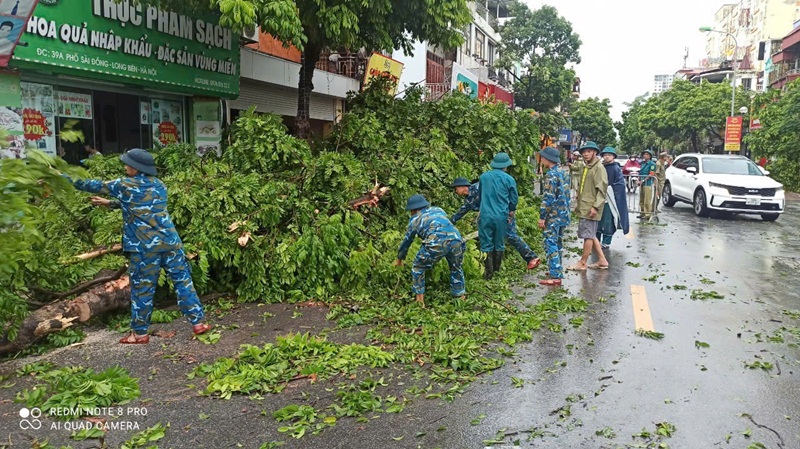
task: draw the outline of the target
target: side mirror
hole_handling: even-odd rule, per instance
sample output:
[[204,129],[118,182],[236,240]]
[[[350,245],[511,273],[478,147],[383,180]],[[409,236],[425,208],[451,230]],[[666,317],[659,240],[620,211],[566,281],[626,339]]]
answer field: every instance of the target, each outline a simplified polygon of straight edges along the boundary
[[760,171],[765,175],[769,175],[770,172],[765,169],[764,167],[758,166]]
[[686,170],[687,172],[692,174],[696,174],[698,173],[698,169],[696,167],[690,166],[691,167],[687,167]]

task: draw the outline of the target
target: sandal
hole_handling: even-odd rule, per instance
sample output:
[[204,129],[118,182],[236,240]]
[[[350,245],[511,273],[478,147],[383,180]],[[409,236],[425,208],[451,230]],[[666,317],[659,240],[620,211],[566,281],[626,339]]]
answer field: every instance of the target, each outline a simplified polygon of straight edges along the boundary
[[567,271],[585,271],[588,269],[585,267],[581,267],[577,265],[573,265],[573,266],[567,268]]
[[193,326],[193,331],[194,335],[200,335],[205,333],[211,329],[212,329],[212,325],[204,323],[200,323]]
[[562,284],[562,279],[544,279],[539,282],[540,285],[551,286],[561,286]]
[[595,263],[590,265],[589,264],[588,268],[593,269],[605,270],[609,268],[609,265],[600,265],[599,263]]
[[145,344],[149,343],[149,335],[147,334],[143,335],[139,335],[133,332],[127,336],[119,340],[119,344]]
[[541,262],[542,261],[538,258],[535,258],[528,262],[527,267],[528,270],[532,270],[539,266]]

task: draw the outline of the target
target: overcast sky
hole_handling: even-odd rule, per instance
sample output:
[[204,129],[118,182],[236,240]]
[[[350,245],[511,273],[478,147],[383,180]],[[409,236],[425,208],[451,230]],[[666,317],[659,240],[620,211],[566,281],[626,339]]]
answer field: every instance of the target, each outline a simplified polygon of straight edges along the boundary
[[653,89],[653,75],[673,73],[683,66],[684,47],[689,47],[688,66],[696,66],[701,59],[705,58],[705,34],[698,31],[700,26],[713,26],[714,14],[722,4],[735,2],[720,0],[671,0],[667,1],[635,0],[525,0],[533,10],[545,4],[555,6],[561,15],[572,23],[574,31],[579,34],[583,43],[580,49],[582,61],[576,68],[581,81],[581,98],[597,97],[610,99],[614,107],[610,113],[616,122],[625,108],[622,103],[632,101],[635,97]]

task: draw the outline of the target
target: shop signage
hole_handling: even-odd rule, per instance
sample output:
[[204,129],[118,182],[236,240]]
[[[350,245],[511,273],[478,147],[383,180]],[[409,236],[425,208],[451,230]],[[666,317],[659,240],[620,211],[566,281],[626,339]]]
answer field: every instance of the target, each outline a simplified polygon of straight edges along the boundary
[[92,119],[92,98],[91,94],[77,93],[65,91],[58,91],[58,115],[61,117],[65,117],[83,119]]
[[117,78],[122,82],[128,82],[149,86],[174,86],[170,89],[191,93],[202,93],[234,98],[239,92],[239,40],[236,34],[218,24],[218,18],[209,14],[196,18],[125,0],[72,0],[68,2],[41,3],[28,21],[22,39],[29,45],[17,48],[12,63],[23,68],[36,68],[44,63],[50,71],[75,75],[75,71],[84,76],[107,80]]
[[472,98],[478,98],[478,78],[472,73],[457,64],[453,63],[451,84],[452,89],[471,97]]
[[151,117],[153,133],[153,141],[165,145],[183,142],[184,141],[182,132],[184,120],[183,119],[183,107],[180,102],[176,102],[157,99],[153,99],[151,105]]
[[159,140],[162,145],[168,145],[180,142],[179,141],[178,134],[178,128],[174,123],[170,122],[162,122],[158,124],[159,136]]
[[727,117],[725,136],[725,145],[724,147],[725,151],[736,152],[740,151],[742,132],[742,117]]
[[38,2],[37,0],[0,0],[0,67],[7,67],[17,45],[24,31],[27,22]]
[[33,109],[27,108],[23,110],[23,122],[24,136],[26,140],[38,140],[46,136],[49,131],[44,115],[40,111]]
[[394,88],[391,94],[396,95],[399,82],[404,67],[403,63],[378,53],[373,53],[367,65],[364,82],[365,88],[375,77],[382,77],[387,78],[394,83]]
[[193,103],[194,121],[194,131],[197,153],[201,157],[209,153],[215,153],[221,157],[221,137],[220,102],[217,100],[203,99],[195,98]]
[[757,118],[752,118],[750,122],[750,130],[753,131],[761,129],[761,123],[759,119]]

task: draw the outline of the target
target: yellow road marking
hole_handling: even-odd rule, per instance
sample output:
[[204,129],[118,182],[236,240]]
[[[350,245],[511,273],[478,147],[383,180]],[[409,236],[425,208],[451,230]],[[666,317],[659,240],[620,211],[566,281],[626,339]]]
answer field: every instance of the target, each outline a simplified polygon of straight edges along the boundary
[[649,306],[646,295],[645,286],[631,285],[631,292],[634,314],[635,330],[655,331]]

